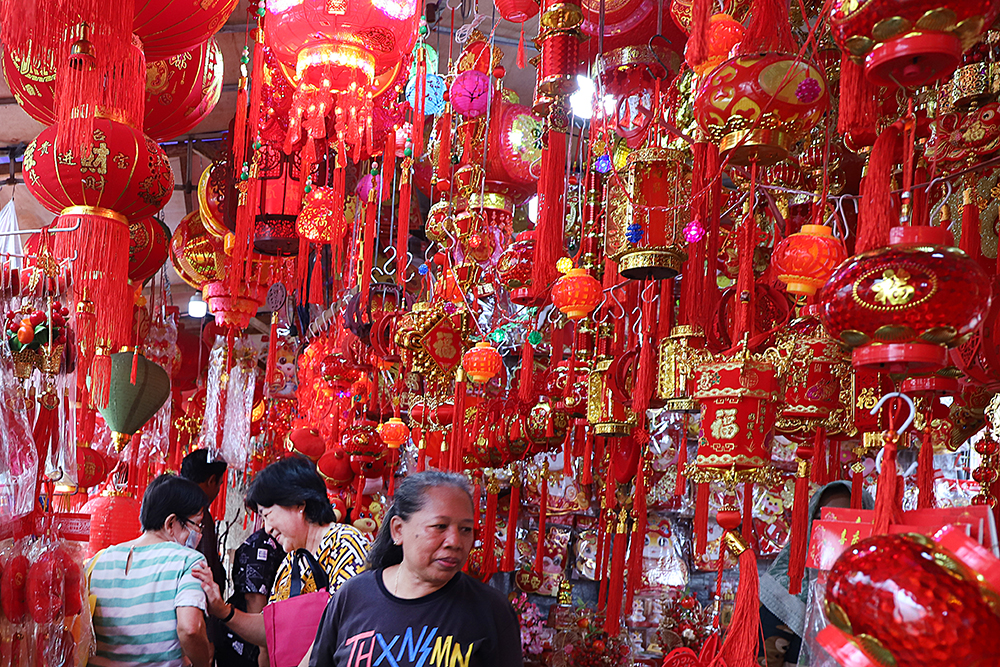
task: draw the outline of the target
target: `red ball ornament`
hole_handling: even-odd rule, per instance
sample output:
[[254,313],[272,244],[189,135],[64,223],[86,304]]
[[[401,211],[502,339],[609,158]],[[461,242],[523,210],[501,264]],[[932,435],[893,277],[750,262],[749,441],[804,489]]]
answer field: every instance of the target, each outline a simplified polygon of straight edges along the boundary
[[597,306],[600,302],[602,294],[602,284],[594,278],[583,268],[573,268],[557,280],[552,289],[552,303],[571,320],[579,320],[588,316]]
[[144,121],[143,126],[147,134],[159,141],[172,139],[188,132],[212,112],[220,98],[223,82],[223,61],[221,49],[213,38],[191,50],[168,59],[147,62]]
[[286,448],[293,453],[304,457],[314,462],[319,460],[326,450],[326,446],[324,441],[317,429],[300,427],[290,430],[286,437]]
[[472,348],[464,353],[462,359],[462,366],[469,378],[478,383],[484,383],[489,381],[499,373],[502,367],[502,359],[496,349],[489,342],[481,341]]
[[336,447],[323,454],[319,459],[317,465],[317,470],[323,478],[328,488],[337,489],[349,486],[353,481],[355,474],[351,466],[350,458],[342,448]]
[[399,418],[393,417],[386,422],[378,426],[378,432],[383,441],[389,449],[399,449],[409,438],[410,431],[407,425]]
[[511,300],[518,305],[530,305],[533,301],[530,291],[535,239],[535,231],[525,231],[517,235],[516,241],[507,248],[500,256],[497,261],[496,270],[497,276],[502,285],[511,292]]
[[853,348],[853,366],[900,374],[923,374],[933,372],[947,365],[947,348],[963,343],[978,328],[990,306],[990,284],[987,276],[977,263],[951,244],[948,231],[937,227],[896,227],[891,230],[889,246],[860,254],[843,263],[819,294],[819,316],[828,333]]
[[802,225],[801,231],[789,236],[777,244],[772,257],[780,281],[786,283],[788,292],[793,294],[811,296],[825,284],[836,268],[848,257],[842,241],[833,237],[832,228],[822,225]]
[[136,0],[133,27],[133,32],[141,39],[147,62],[168,58],[191,50],[204,43],[220,30],[238,4],[238,0]]

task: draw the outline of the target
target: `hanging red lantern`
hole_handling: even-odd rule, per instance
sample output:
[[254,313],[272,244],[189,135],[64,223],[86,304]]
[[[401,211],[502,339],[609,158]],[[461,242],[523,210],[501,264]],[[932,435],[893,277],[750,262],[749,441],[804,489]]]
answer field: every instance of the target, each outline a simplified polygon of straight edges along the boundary
[[840,343],[827,337],[818,320],[810,317],[792,322],[782,335],[791,338],[788,369],[784,394],[784,404],[781,408],[776,430],[786,434],[812,432],[819,425],[825,425],[829,435],[833,429],[823,423],[841,406],[840,396],[842,387],[842,378],[848,377],[850,369],[849,358]]
[[591,276],[586,269],[577,267],[571,269],[556,281],[552,289],[552,303],[571,320],[579,320],[588,316],[597,306],[601,302],[602,290],[601,283]]
[[147,61],[161,60],[189,51],[206,42],[221,29],[238,4],[238,0],[217,0],[210,2],[203,0],[136,0],[133,24],[133,32],[141,38]]
[[699,85],[694,102],[694,115],[698,124],[719,147],[721,155],[736,164],[747,165],[754,161],[763,167],[787,157],[791,148],[817,124],[829,106],[829,92],[823,73],[812,64],[791,55],[771,53],[733,58],[716,67]]
[[891,230],[889,246],[860,254],[843,263],[819,294],[819,316],[828,333],[854,349],[853,366],[901,374],[922,374],[936,371],[947,365],[947,349],[965,341],[979,326],[989,309],[991,296],[989,279],[977,263],[951,244],[950,232],[940,227],[896,227]]
[[221,240],[209,233],[203,223],[203,219],[198,211],[193,211],[182,219],[171,238],[169,246],[169,254],[172,266],[178,274],[186,283],[199,290],[207,283],[219,279],[223,267],[220,263],[223,253]]
[[84,489],[90,488],[101,483],[110,471],[104,456],[98,451],[86,446],[77,446],[77,457],[78,473],[77,484],[79,488]]
[[504,20],[514,23],[523,23],[529,20],[539,13],[539,3],[534,0],[499,0],[496,4],[497,11]]
[[772,255],[772,261],[777,271],[777,278],[786,284],[789,293],[810,296],[823,286],[836,269],[847,257],[843,242],[833,237],[833,230],[826,225],[802,225],[801,231],[787,237],[777,244]]
[[159,141],[172,139],[190,131],[212,112],[220,98],[223,82],[223,66],[222,51],[213,37],[195,48],[171,58],[162,60],[148,61],[146,67],[144,120],[143,125],[146,134]]
[[216,323],[221,327],[231,328],[241,331],[247,327],[250,321],[256,314],[266,296],[268,285],[261,283],[241,283],[237,295],[231,292],[229,279],[204,284],[202,288],[203,297],[215,319]]
[[128,280],[135,285],[141,285],[158,271],[166,261],[168,256],[168,249],[171,237],[169,229],[162,221],[153,217],[148,217],[131,222],[129,226],[129,257]]
[[3,74],[8,87],[22,109],[33,119],[47,126],[56,123],[55,102],[55,70],[43,70],[33,67],[30,59],[22,57],[20,50],[8,47],[3,51],[2,62]]
[[480,341],[474,347],[463,354],[462,361],[462,366],[465,372],[472,381],[478,383],[488,382],[500,372],[502,365],[502,359],[496,349],[489,343],[485,341]]
[[92,497],[80,510],[90,514],[90,538],[87,549],[88,556],[92,556],[102,549],[137,538],[141,533],[140,514],[140,503],[130,496],[122,495]]
[[409,439],[410,431],[406,424],[400,419],[396,417],[392,417],[387,422],[380,424],[377,430],[380,437],[389,449],[399,449]]
[[[713,70],[728,58],[734,47],[742,42],[745,32],[744,25],[728,14],[721,13],[712,15],[709,20],[709,25],[707,33],[707,53],[704,63],[695,63],[690,60],[689,54],[686,49],[685,55],[688,64],[699,77]],[[675,3],[671,8],[677,7],[680,3]]]
[[865,65],[865,76],[874,83],[894,89],[898,86],[916,88],[938,80],[950,74],[960,64],[963,52],[978,42],[984,30],[990,27],[1000,11],[1000,6],[990,0],[963,0],[959,1],[925,0],[909,1],[891,0],[881,3],[858,3],[853,0],[834,0],[831,8],[830,23],[831,34],[841,50]]
[[315,187],[305,199],[301,209],[296,219],[296,230],[299,236],[308,241],[316,243],[333,243],[340,240],[347,229],[346,224],[338,226],[338,219],[336,215],[337,208],[343,209],[344,203],[342,199],[337,197],[335,189],[331,187]]
[[518,234],[514,243],[509,246],[500,256],[497,261],[496,270],[498,279],[511,294],[511,300],[518,305],[530,305],[534,300],[530,293],[532,265],[535,241],[535,232],[529,230]]

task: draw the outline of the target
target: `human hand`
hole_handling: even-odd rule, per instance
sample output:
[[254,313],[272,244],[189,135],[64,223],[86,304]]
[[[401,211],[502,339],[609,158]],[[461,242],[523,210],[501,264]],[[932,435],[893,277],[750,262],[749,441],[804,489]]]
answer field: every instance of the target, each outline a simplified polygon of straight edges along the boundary
[[206,596],[207,607],[210,615],[217,618],[225,618],[229,612],[229,605],[222,598],[220,590],[218,586],[214,580],[212,572],[206,563],[202,561],[195,565],[192,571],[193,576],[200,581],[203,590]]

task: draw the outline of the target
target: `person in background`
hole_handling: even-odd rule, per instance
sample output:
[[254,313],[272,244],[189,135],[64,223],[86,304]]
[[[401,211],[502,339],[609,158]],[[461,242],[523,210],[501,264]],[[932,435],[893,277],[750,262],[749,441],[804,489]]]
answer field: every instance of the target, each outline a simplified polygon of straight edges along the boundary
[[[224,482],[228,464],[223,460],[213,458],[209,449],[198,449],[188,454],[182,461],[180,476],[198,485],[208,499],[209,506],[218,496]],[[197,550],[204,555],[216,583],[223,592],[226,587],[226,573],[219,554],[217,541],[218,541],[214,518],[206,505],[204,515],[202,539]]]
[[[286,554],[274,538],[261,528],[250,535],[236,551],[231,571],[234,592],[227,602],[240,611],[255,614],[260,614],[268,600],[277,571]],[[224,640],[218,645],[216,656],[217,664],[229,667],[267,667],[268,662],[267,653],[227,628]]]
[[143,665],[208,667],[212,662],[212,646],[208,640],[204,616],[206,601],[201,585],[192,573],[197,564],[205,565],[204,557],[193,549],[201,537],[201,524],[207,499],[199,487],[187,480],[171,475],[161,475],[148,485],[141,505],[140,520],[143,531],[139,538],[98,552],[87,564],[90,595],[95,601],[93,616],[96,650],[88,664],[97,667],[129,667]]
[[503,593],[461,572],[472,549],[474,518],[472,492],[465,476],[432,470],[409,475],[396,488],[393,501],[368,556],[369,570],[346,582],[326,607],[308,658],[310,667],[352,667],[381,654],[386,660],[379,663],[408,667],[431,664],[476,667],[522,667],[519,618]]
[[[298,549],[306,549],[314,555],[329,577],[329,593],[333,593],[345,582],[364,568],[368,541],[361,532],[352,526],[336,523],[325,485],[312,462],[295,455],[272,464],[260,472],[246,492],[245,501],[248,507],[262,516],[267,533],[274,538],[287,554],[279,567],[268,601],[273,602],[290,597],[293,555]],[[228,629],[260,647],[266,647],[265,627],[262,614],[243,612],[225,601],[207,569],[203,567],[193,570],[206,594],[209,614],[223,622]],[[310,568],[301,568],[301,594],[316,592],[316,586]]]

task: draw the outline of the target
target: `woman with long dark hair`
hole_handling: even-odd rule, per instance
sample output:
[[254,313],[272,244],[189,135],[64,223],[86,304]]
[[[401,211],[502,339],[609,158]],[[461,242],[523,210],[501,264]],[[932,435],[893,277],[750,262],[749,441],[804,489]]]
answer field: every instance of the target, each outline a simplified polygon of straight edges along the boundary
[[468,480],[459,474],[427,471],[407,476],[396,488],[394,499],[368,556],[368,570],[346,582],[332,599],[323,616],[309,662],[312,667],[353,667],[358,664],[390,664],[405,667],[432,664],[477,667],[520,667],[522,663],[519,622],[512,606],[500,592],[461,572],[473,546],[473,502]]

